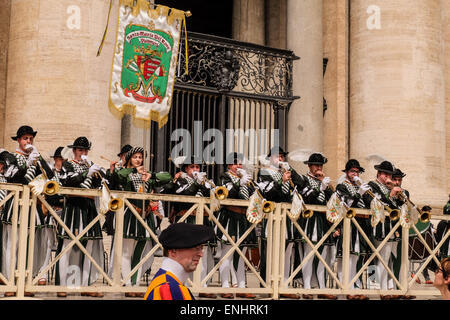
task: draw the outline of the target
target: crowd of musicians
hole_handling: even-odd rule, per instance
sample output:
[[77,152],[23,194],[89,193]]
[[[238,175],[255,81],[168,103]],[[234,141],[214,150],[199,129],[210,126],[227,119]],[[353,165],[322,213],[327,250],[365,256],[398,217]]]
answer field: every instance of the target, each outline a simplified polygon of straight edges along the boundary
[[[319,153],[312,153],[304,163],[309,167],[306,174],[297,173],[287,162],[287,153],[281,147],[272,148],[256,175],[243,166],[244,156],[238,153],[230,153],[227,157],[224,172],[217,181],[210,180],[201,163],[196,163],[192,156],[175,165],[180,170],[172,177],[168,172],[149,172],[144,168],[145,150],[141,147],[123,146],[116,161],[111,161],[109,168],[105,169],[90,160],[88,154],[92,146],[87,137],[77,137],[69,147],[72,152],[70,159],[62,154],[63,146],[55,148],[51,163],[45,160],[34,143],[37,133],[31,126],[21,126],[13,138],[17,143],[17,149],[11,152],[5,150],[0,153],[0,183],[13,183],[28,184],[41,174],[63,187],[98,189],[106,182],[109,190],[210,197],[210,192],[220,185],[226,187],[229,199],[249,199],[257,191],[267,200],[275,202],[291,202],[297,192],[306,204],[323,205],[334,195],[349,208],[369,208],[374,195],[386,208],[399,209],[409,197],[408,191],[402,188],[403,172],[387,160],[375,165],[376,176],[366,184],[360,177],[364,170],[356,159],[348,160],[339,182],[334,186],[324,170],[327,158]],[[42,272],[51,263],[52,251],[65,252],[56,264],[55,283],[64,287],[72,285],[89,286],[96,282],[100,273],[77,245],[70,246],[71,234],[77,236],[99,215],[95,197],[53,194],[44,197],[67,227],[60,225],[42,204],[36,206],[33,276],[41,275],[38,285],[47,285],[47,273]],[[126,278],[156,243],[143,223],[157,234],[163,218],[168,217],[171,223],[177,223],[191,208],[191,203],[173,202],[167,214],[161,201],[131,200],[134,211],[125,205],[121,265],[122,278]],[[368,217],[356,216],[355,218],[369,240],[377,247],[391,233],[386,245],[378,252],[398,279],[401,260],[401,227],[393,233],[390,232],[396,222],[387,217],[373,228]],[[290,219],[286,219],[285,231],[286,237],[284,283],[293,271],[312,250]],[[0,207],[1,229],[1,272],[8,280],[15,268],[11,265],[12,249],[12,219],[14,211],[14,200],[12,196]],[[80,239],[85,249],[100,266],[104,266],[103,232],[114,236],[115,214],[109,210],[103,226],[97,221]],[[231,239],[237,242],[253,224],[246,217],[247,207],[222,205],[214,214]],[[246,266],[243,258],[235,252],[229,255],[219,267],[220,281],[223,288],[233,287],[246,288]],[[216,240],[204,246],[202,265],[202,280],[214,264],[214,258],[222,259],[232,247],[228,237],[209,219],[206,210],[203,223],[215,227]],[[342,282],[343,226],[342,221],[329,235],[319,248],[320,255],[329,266],[337,264],[338,276]],[[318,257],[308,259],[294,279],[306,289],[317,287],[323,289],[330,285],[325,267]],[[261,277],[266,277],[267,237],[266,219],[261,221],[259,229],[254,228],[239,245],[244,254],[257,249]],[[352,223],[350,239],[349,280],[354,278],[372,251],[359,229]],[[310,217],[299,216],[298,222],[311,242],[316,245],[333,225],[322,212],[314,212]],[[376,258],[374,264],[381,290],[395,289],[396,285],[381,261]],[[144,273],[151,269],[153,261],[151,257],[126,282],[126,286],[137,286]],[[443,221],[437,227],[437,238],[447,233],[450,223]],[[450,256],[449,237],[439,251],[441,259]],[[411,296],[381,295],[381,299],[415,298]],[[195,223],[195,210],[191,211],[184,223]],[[358,300],[369,299],[363,295],[347,295],[347,299]],[[108,273],[113,273],[114,255],[110,254]],[[318,298],[337,299],[335,295],[319,293]],[[256,298],[254,294],[240,293],[237,298]],[[283,298],[298,299],[300,295],[284,293]],[[103,293],[83,292],[82,295],[101,297]],[[0,190],[0,203],[9,193],[5,190]],[[362,288],[361,277],[353,284],[353,288]],[[232,293],[223,293],[221,298],[234,298]],[[450,201],[444,209],[444,214],[450,214]],[[127,292],[126,297],[142,296],[138,293]],[[201,297],[216,298],[214,294],[202,293]],[[58,292],[57,297],[67,297],[67,292]],[[313,299],[313,295],[303,294],[302,299]],[[111,252],[116,244],[113,237]],[[5,297],[16,294],[7,292]],[[132,211],[138,212],[140,219]]]

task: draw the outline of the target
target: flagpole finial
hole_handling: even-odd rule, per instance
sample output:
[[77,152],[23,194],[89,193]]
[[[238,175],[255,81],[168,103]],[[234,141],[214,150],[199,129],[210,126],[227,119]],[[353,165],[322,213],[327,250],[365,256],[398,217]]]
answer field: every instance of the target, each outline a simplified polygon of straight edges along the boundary
[[192,13],[189,11],[185,11],[185,16],[188,17],[192,16]]

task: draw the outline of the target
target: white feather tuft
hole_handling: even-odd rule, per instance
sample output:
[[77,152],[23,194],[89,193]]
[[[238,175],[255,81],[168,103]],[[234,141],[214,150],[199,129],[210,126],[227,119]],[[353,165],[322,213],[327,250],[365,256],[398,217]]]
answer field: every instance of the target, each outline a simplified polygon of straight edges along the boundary
[[182,164],[183,164],[186,159],[186,156],[179,156],[172,160],[174,164],[177,168],[180,168]]
[[290,161],[299,162],[303,162],[308,160],[311,154],[316,153],[309,149],[298,149],[291,152],[289,152],[288,157]]

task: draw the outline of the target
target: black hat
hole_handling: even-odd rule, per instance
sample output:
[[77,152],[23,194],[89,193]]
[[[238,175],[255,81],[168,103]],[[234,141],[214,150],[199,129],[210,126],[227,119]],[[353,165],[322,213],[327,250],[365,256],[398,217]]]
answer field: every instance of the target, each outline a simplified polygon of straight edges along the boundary
[[430,206],[426,205],[422,207],[421,211],[426,211],[430,212],[432,209]]
[[278,155],[280,154],[284,156],[287,156],[289,152],[285,152],[281,147],[277,146],[270,148],[269,154],[266,157],[266,159],[268,159],[273,155]]
[[384,161],[379,164],[380,165],[375,165],[374,168],[378,171],[385,172],[391,174],[395,173],[394,172],[394,168],[391,162],[387,161]]
[[5,150],[1,152],[0,153],[0,163],[2,163],[7,166],[8,166],[11,164],[16,162],[16,159],[14,155]]
[[203,161],[198,161],[198,159],[193,155],[189,156],[185,156],[185,158],[180,163],[176,163],[177,161],[175,160],[180,159],[182,159],[182,157],[177,158],[173,160],[176,167],[182,168],[180,169],[185,172],[185,168],[191,164],[199,164],[199,165],[203,164]]
[[50,157],[55,158],[64,158],[61,154],[61,152],[64,148],[65,147],[59,146],[55,151],[53,156]]
[[203,225],[199,225],[187,223],[176,223],[171,225],[162,231],[159,237],[159,241],[165,249],[175,249],[192,248],[205,243],[215,238],[214,228]]
[[225,164],[228,165],[233,164],[237,164],[238,162],[242,162],[244,158],[243,154],[235,152],[232,152],[227,155]]
[[128,151],[132,149],[132,146],[128,144],[124,145],[121,149],[120,153],[117,154],[118,158],[119,157],[123,154],[128,152]]
[[84,149],[90,150],[91,146],[91,142],[85,137],[78,137],[74,142],[72,145],[68,145],[69,148],[73,148]]
[[142,153],[142,154],[144,158],[144,148],[140,147],[133,147],[126,153],[125,160],[125,164],[129,163],[128,162],[134,154],[138,153]]
[[360,172],[364,172],[365,171],[363,167],[361,167],[359,162],[355,159],[351,159],[346,163],[344,171],[343,169],[342,171],[344,172],[348,171],[352,168],[358,168]]
[[15,137],[10,137],[14,140],[16,140],[24,135],[29,134],[33,135],[33,137],[35,137],[37,133],[37,131],[34,131],[32,127],[25,125],[23,126],[22,126],[18,129]]
[[313,165],[322,165],[324,164],[329,160],[321,154],[319,153],[313,153],[313,155],[312,153],[307,161],[304,161],[304,164]]
[[406,176],[407,175],[400,170],[401,169],[396,168],[395,169],[392,175],[394,177],[400,177],[402,178]]

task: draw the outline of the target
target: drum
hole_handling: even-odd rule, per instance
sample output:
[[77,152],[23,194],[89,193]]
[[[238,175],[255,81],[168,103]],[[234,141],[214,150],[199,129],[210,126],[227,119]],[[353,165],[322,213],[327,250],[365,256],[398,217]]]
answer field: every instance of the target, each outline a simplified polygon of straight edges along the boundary
[[[425,260],[430,254],[422,242],[417,235],[414,229],[410,228],[409,231],[409,245],[408,256],[409,260],[416,262],[421,262]],[[436,246],[436,242],[432,230],[430,222],[419,222],[415,225],[418,230],[426,242],[429,247],[433,250]]]

